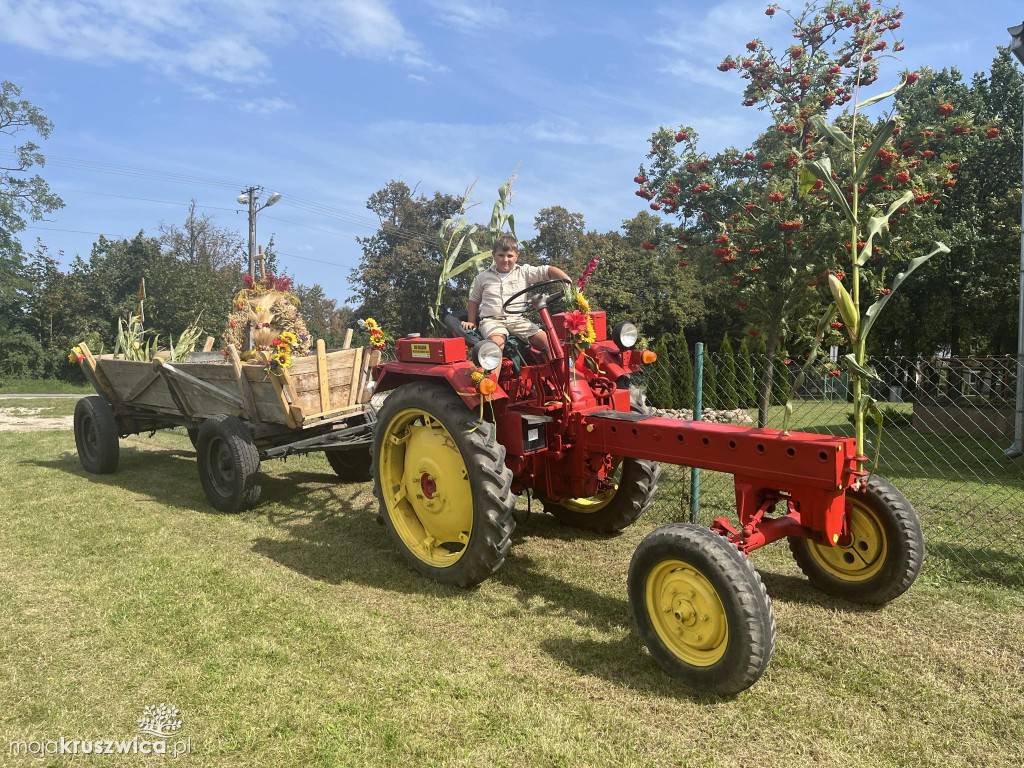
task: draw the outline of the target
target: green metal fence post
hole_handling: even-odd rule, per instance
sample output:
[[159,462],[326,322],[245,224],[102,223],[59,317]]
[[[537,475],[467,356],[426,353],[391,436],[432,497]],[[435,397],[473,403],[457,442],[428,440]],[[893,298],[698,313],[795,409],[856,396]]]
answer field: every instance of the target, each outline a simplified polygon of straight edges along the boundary
[[[702,419],[703,352],[704,344],[699,342],[695,344],[693,366],[693,420],[698,421]],[[696,523],[699,509],[700,470],[696,467],[692,467],[690,473],[690,513],[689,522]]]

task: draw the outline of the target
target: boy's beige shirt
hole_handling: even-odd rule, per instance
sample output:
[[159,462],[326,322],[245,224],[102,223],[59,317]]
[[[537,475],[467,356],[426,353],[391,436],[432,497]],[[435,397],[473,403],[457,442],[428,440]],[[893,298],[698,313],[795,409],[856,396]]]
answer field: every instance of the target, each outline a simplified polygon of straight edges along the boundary
[[[478,274],[470,291],[469,300],[479,303],[478,319],[490,317],[506,317],[502,307],[507,299],[531,285],[549,278],[549,267],[517,264],[502,280],[494,265]],[[511,314],[521,314],[525,309],[525,302],[517,301],[515,306],[509,308]]]

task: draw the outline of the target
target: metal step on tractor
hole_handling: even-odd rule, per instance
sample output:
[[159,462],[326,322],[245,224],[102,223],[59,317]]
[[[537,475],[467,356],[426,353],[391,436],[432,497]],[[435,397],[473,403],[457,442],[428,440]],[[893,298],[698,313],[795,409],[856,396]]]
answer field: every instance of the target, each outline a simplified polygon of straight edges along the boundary
[[662,526],[645,537],[632,557],[627,580],[630,606],[640,636],[664,671],[695,688],[731,695],[752,685],[764,673],[775,647],[775,623],[770,598],[748,558],[749,552],[785,537],[799,566],[817,588],[855,602],[883,605],[909,589],[921,567],[924,543],[916,511],[892,484],[863,470],[851,438],[655,417],[629,379],[657,356],[636,350],[637,330],[629,321],[616,324],[608,337],[604,312],[591,313],[597,340],[584,352],[570,342],[565,313],[551,313],[563,295],[561,281],[544,281],[508,299],[505,309],[524,301],[539,317],[550,344],[550,358],[509,338],[504,353],[494,341],[473,339],[451,315],[446,322],[454,338],[403,338],[396,341],[397,360],[377,366],[375,392],[390,391],[376,417],[371,466],[383,524],[413,569],[436,581],[470,587],[483,581],[500,567],[510,549],[516,496],[528,492],[543,500],[544,508],[566,525],[611,533],[632,524],[648,507],[657,488],[663,462],[733,474],[739,523],[720,517],[708,528],[682,522]]

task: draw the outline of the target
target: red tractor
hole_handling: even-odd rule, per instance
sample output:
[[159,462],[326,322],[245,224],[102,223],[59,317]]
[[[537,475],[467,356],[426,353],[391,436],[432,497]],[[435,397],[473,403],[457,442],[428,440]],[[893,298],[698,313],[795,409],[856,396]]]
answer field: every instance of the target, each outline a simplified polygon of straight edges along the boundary
[[645,537],[633,556],[628,575],[629,600],[639,634],[662,669],[693,687],[731,695],[753,684],[765,670],[775,646],[775,627],[770,598],[747,556],[754,549],[786,537],[797,563],[815,586],[852,601],[884,604],[909,589],[921,567],[924,545],[917,513],[893,485],[864,471],[851,438],[655,417],[629,378],[656,357],[634,349],[638,332],[630,322],[618,322],[608,339],[604,313],[591,313],[598,341],[583,353],[569,342],[564,313],[551,315],[551,307],[562,295],[561,281],[544,281],[510,298],[505,309],[524,299],[539,316],[550,342],[550,359],[509,338],[504,352],[491,340],[476,341],[467,360],[467,335],[454,314],[445,321],[456,338],[403,338],[396,341],[397,360],[378,366],[375,392],[391,390],[379,412],[372,445],[372,471],[384,525],[413,569],[440,582],[470,587],[497,571],[510,549],[516,496],[530,491],[563,523],[595,531],[615,532],[634,522],[648,507],[657,488],[662,462],[734,474],[738,525],[719,517],[710,528],[684,523],[667,524]]

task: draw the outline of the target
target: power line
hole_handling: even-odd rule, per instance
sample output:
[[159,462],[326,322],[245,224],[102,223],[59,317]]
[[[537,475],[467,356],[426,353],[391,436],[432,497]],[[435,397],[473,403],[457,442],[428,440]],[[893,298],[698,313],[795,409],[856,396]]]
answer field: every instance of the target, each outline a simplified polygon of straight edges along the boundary
[[[154,169],[120,165],[59,155],[47,155],[47,161],[56,166],[91,172],[168,182],[235,190],[246,187],[243,184]],[[283,192],[282,203],[307,212],[373,230],[385,229],[386,222]],[[435,231],[402,228],[391,225],[386,234],[408,242],[419,239],[431,244],[437,235]],[[90,194],[175,205],[189,205],[184,203],[108,193],[84,192]],[[205,209],[241,212],[235,209],[215,206],[196,206]],[[282,222],[311,229],[318,228],[278,218]],[[318,230],[344,237],[349,236],[327,230]],[[6,154],[17,154],[12,150],[0,150]]]

